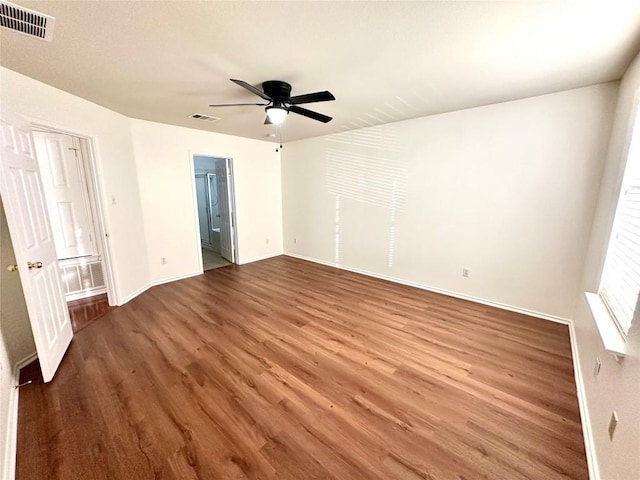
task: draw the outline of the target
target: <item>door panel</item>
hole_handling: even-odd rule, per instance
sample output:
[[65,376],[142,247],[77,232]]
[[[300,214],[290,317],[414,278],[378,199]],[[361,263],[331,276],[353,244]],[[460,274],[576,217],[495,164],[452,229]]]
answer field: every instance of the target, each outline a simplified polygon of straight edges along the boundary
[[79,140],[69,135],[40,132],[35,132],[34,137],[44,189],[49,200],[48,207],[56,247],[59,259],[64,259],[98,254],[95,239],[82,156],[80,149]]
[[209,211],[207,207],[209,202],[207,193],[206,176],[207,175],[199,174],[195,177],[199,225],[201,241],[201,245],[204,246],[210,247],[212,244],[211,240]]
[[31,140],[29,126],[15,118],[9,121],[2,119],[2,140],[0,162],[0,190],[18,266],[18,270],[24,294],[44,381],[51,381],[73,336],[72,329],[62,287],[56,252],[47,214],[45,199],[34,148]]
[[233,234],[231,216],[232,212],[229,193],[229,175],[228,160],[218,160],[216,163],[216,173],[218,204],[218,212],[220,216],[220,230],[221,256],[231,262],[235,263],[235,255],[233,243]]

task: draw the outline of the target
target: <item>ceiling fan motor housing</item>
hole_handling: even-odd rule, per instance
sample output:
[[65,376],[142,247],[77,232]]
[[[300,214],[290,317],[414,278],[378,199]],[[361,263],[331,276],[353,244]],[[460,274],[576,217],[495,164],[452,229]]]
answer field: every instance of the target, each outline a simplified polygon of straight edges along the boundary
[[279,103],[281,104],[286,102],[290,98],[291,90],[291,85],[285,82],[281,81],[273,80],[262,82],[263,90],[265,94],[274,100],[274,104]]

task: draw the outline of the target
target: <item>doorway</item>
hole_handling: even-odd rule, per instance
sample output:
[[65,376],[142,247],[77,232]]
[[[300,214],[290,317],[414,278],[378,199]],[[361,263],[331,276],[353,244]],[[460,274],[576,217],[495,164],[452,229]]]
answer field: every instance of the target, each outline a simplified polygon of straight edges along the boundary
[[234,194],[233,188],[232,159],[201,155],[193,155],[195,188],[199,228],[201,258],[204,271],[229,265],[236,262],[237,251],[236,244]]
[[98,185],[91,142],[86,138],[40,126],[33,126],[33,138],[48,212],[66,301],[71,302],[106,295],[111,305],[110,271],[102,226],[102,218],[98,192]]

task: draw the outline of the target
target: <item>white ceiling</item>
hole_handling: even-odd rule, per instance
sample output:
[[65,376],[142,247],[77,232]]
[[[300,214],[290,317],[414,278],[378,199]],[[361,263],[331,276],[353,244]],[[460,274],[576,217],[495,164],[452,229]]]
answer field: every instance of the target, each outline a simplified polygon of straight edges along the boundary
[[[306,106],[335,118],[327,125],[291,113],[281,130],[285,142],[329,133],[527,97],[619,79],[640,49],[640,1],[489,1],[359,2],[69,1],[14,1],[18,4],[57,17],[52,44],[0,28],[0,64],[131,117],[265,140],[278,127],[263,125],[264,111],[260,107],[208,108],[209,103],[260,102],[259,98],[229,81],[234,77],[255,85],[272,78],[292,83],[294,95],[329,89],[337,101]],[[222,117],[216,124],[186,118],[192,112]]]

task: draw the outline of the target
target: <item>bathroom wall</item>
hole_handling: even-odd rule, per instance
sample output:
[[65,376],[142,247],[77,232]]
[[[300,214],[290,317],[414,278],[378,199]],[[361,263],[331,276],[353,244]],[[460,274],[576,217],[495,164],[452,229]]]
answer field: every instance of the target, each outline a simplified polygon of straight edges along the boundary
[[[194,168],[196,174],[216,174],[216,164],[227,161],[225,159],[213,157],[194,155]],[[219,232],[220,224],[220,218],[217,211],[218,205],[218,197],[217,184],[214,177],[210,184],[210,204],[211,212],[212,228],[215,231]],[[204,191],[196,193],[198,194],[199,211],[200,213],[200,202],[205,203],[204,196]],[[201,218],[201,232],[202,230],[203,223]]]

